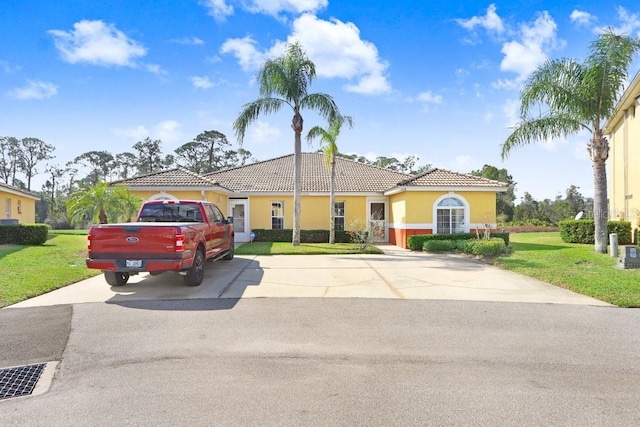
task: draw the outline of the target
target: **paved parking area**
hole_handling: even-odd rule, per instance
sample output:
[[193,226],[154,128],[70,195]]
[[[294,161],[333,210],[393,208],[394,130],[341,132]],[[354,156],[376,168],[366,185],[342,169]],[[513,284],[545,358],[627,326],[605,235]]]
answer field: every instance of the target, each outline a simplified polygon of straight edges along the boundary
[[114,302],[144,300],[221,299],[277,297],[420,299],[465,300],[569,304],[607,306],[607,303],[461,256],[417,253],[394,247],[385,247],[385,255],[237,256],[231,261],[218,261],[207,265],[203,283],[197,287],[184,286],[180,275],[170,273],[154,276],[143,274],[132,277],[125,287],[110,287],[101,275],[20,303],[13,307],[26,307],[93,302]]

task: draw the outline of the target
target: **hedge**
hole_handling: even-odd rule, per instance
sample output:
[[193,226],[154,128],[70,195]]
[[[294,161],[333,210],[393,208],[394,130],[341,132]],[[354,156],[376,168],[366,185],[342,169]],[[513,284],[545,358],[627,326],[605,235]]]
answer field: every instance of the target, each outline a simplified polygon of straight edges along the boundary
[[475,239],[459,240],[428,240],[424,242],[423,250],[427,252],[433,252],[437,253],[442,252],[454,252],[457,250],[469,254],[480,256],[492,256],[501,254],[506,252],[506,246],[504,240],[501,238],[492,238],[488,240],[473,238]]
[[[252,232],[255,233],[254,242],[292,242],[293,229],[253,229]],[[329,230],[300,230],[300,239],[301,243],[327,243],[329,240]],[[335,230],[335,241],[338,243],[351,243],[351,238],[347,231],[341,230]]]
[[[408,248],[415,251],[419,251],[423,250],[424,242],[432,240],[466,240],[477,239],[476,233],[456,233],[452,234],[436,234],[414,235],[408,236]],[[505,246],[509,246],[509,232],[490,233],[492,237],[503,239]]]
[[48,237],[48,227],[44,224],[34,224],[30,225],[20,224],[15,225],[4,225],[0,226],[0,244],[32,245],[41,245],[45,243]]
[[[559,222],[560,230],[560,235],[563,241],[569,243],[574,243],[591,244],[595,243],[595,221],[586,219],[588,220],[564,220]],[[614,233],[618,235],[618,243],[624,245],[632,243],[632,238],[631,223],[628,221],[607,221],[607,235]]]
[[485,240],[473,239],[459,242],[458,248],[463,252],[469,254],[481,256],[493,256],[503,254],[506,250],[506,246],[504,240],[501,238],[492,238],[489,240]]
[[451,252],[457,249],[457,242],[454,240],[428,240],[424,242],[422,249],[427,252]]

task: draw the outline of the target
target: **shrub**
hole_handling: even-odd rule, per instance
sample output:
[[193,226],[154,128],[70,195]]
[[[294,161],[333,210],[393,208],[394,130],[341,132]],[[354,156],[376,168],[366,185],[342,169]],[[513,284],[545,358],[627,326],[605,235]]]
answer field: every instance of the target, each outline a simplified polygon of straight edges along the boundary
[[34,224],[30,225],[19,224],[15,225],[6,225],[0,226],[0,244],[34,245],[41,245],[46,242],[48,235],[48,226],[44,224]]
[[454,240],[428,240],[424,242],[422,249],[427,252],[454,252],[457,248],[457,242]]
[[[253,241],[260,242],[292,242],[292,229],[254,229],[251,231],[255,233]],[[327,243],[329,240],[329,230],[300,230],[300,237],[301,243]],[[349,243],[351,240],[347,231],[341,230],[335,230],[335,241],[338,243]]]
[[461,251],[465,253],[480,256],[495,256],[506,252],[506,246],[504,240],[501,238],[492,238],[488,240],[480,240],[476,239],[463,241],[458,246]]
[[[576,243],[591,244],[595,243],[595,224],[594,220],[565,220],[559,222],[560,230],[560,235],[563,241],[569,243]],[[607,221],[607,234],[616,233],[618,236],[618,244],[632,244],[631,223],[628,221]]]
[[[476,239],[476,233],[456,233],[454,234],[436,234],[414,235],[408,237],[408,245],[409,249],[417,251],[423,250],[424,242],[432,240],[456,240],[454,241]],[[501,238],[507,247],[509,244],[509,232],[503,232],[497,233],[491,233],[491,236],[495,238]]]

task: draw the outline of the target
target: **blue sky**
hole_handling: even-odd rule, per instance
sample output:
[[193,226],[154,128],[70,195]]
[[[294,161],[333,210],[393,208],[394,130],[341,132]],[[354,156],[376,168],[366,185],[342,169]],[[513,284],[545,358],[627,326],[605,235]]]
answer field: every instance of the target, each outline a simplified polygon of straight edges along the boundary
[[[160,139],[167,154],[205,130],[218,130],[236,143],[232,124],[243,104],[259,97],[254,77],[264,59],[281,53],[285,43],[299,40],[317,67],[318,77],[310,91],[331,93],[343,113],[354,117],[354,129],[344,129],[338,141],[341,152],[362,154],[368,157],[417,155],[423,163],[467,173],[486,164],[507,168],[517,183],[517,196],[529,191],[536,199],[553,198],[574,183],[589,197],[593,192],[591,164],[586,153],[587,134],[518,149],[505,161],[500,160],[500,146],[517,120],[519,87],[535,68],[549,58],[585,56],[589,44],[605,26],[637,37],[640,31],[640,7],[637,2],[577,1],[486,2],[318,0],[125,0],[98,1],[74,0],[5,0],[0,3],[0,136],[35,137],[54,145],[56,158],[48,163],[62,165],[83,152],[102,149],[117,155],[144,138]],[[293,152],[293,134],[290,128],[291,111],[284,110],[276,115],[264,116],[250,127],[243,144],[259,161]],[[322,122],[313,113],[304,113],[306,130]],[[45,175],[34,178],[34,189],[39,189]],[[631,78],[638,69],[637,61],[631,69]],[[318,149],[304,145],[305,152]]]

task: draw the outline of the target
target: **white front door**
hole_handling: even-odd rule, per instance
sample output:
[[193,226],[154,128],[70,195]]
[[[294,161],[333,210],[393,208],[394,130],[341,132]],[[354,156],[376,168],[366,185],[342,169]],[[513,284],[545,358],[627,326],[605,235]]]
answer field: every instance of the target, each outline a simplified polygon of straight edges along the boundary
[[367,210],[368,222],[374,233],[373,241],[379,243],[388,241],[388,231],[386,226],[387,222],[387,204],[386,199],[368,199],[367,204]]
[[235,242],[249,242],[250,240],[249,216],[248,211],[249,206],[248,203],[248,199],[229,199],[229,216],[233,217],[234,230],[235,234]]

